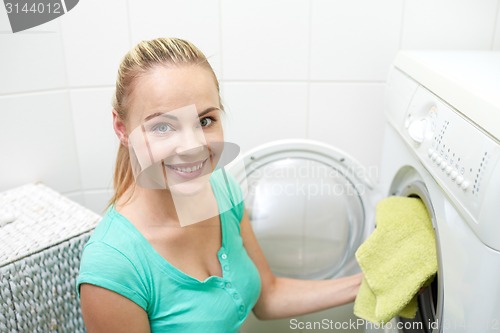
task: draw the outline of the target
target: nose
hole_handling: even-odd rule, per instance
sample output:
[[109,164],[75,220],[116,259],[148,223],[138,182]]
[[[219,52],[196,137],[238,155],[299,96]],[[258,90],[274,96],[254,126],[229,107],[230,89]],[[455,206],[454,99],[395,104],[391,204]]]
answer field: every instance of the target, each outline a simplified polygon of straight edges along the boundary
[[203,151],[207,143],[204,134],[202,130],[197,128],[187,129],[183,130],[181,137],[176,148],[176,154],[181,155],[193,155],[198,154]]

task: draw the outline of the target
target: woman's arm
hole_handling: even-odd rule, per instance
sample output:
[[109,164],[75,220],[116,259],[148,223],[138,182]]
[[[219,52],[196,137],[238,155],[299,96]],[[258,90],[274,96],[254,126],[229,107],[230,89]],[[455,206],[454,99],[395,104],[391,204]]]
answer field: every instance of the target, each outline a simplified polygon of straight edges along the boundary
[[253,311],[256,316],[260,319],[274,319],[295,316],[322,310],[354,301],[361,283],[362,278],[362,274],[331,280],[302,280],[276,277],[272,272],[257,241],[252,228],[246,211],[241,222],[241,235],[247,252],[259,271],[262,283],[261,295]]
[[88,333],[150,333],[149,321],[146,312],[139,306],[135,303],[121,295],[112,291],[93,285],[84,283],[80,287],[80,301],[83,317]]

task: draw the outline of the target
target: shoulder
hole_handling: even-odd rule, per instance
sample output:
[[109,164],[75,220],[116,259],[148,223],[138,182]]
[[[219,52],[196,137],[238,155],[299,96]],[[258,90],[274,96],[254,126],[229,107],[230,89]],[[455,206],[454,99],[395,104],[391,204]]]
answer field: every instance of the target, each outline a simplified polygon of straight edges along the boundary
[[134,260],[138,251],[139,251],[142,246],[140,233],[133,225],[130,221],[114,209],[114,207],[110,207],[105,214],[85,246],[83,255],[97,253],[104,251],[108,253],[120,254],[125,257],[129,257]]
[[113,211],[107,213],[84,248],[81,258],[79,275],[77,281],[77,291],[80,292],[80,285],[86,283],[98,286],[115,292],[130,299],[145,309],[146,309],[148,301],[148,280],[147,271],[140,259],[140,248],[135,244],[133,232],[127,232],[127,227],[121,224],[119,220],[116,220],[117,216],[113,216]]
[[214,171],[210,180],[221,214],[230,213],[234,215],[238,220],[238,223],[243,218],[244,210],[244,200],[242,191],[240,186],[231,174],[222,169]]
[[212,174],[210,178],[211,184],[215,191],[221,192],[229,196],[232,200],[239,201],[243,200],[242,196],[242,192],[240,186],[232,175],[228,172],[223,169],[216,169]]

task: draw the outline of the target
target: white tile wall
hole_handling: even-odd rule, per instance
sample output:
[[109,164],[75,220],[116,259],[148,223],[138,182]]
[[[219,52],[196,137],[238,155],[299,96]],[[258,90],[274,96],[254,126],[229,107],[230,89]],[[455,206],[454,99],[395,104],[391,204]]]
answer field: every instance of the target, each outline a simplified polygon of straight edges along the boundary
[[109,201],[113,194],[113,190],[88,190],[84,191],[77,191],[75,192],[63,193],[66,197],[70,199],[100,215],[104,215],[106,209]]
[[0,143],[2,153],[0,167],[0,190],[16,187],[28,182],[41,182],[61,192],[68,192],[75,191],[81,188],[79,173],[79,168],[70,109],[69,97],[67,92],[50,92],[44,93],[0,97]]
[[[58,19],[57,18],[43,24],[18,33],[25,34],[30,34],[34,32],[56,32],[60,31]],[[9,20],[7,13],[7,10],[3,10],[4,7],[2,5],[0,12],[0,33],[10,33],[12,32]],[[15,11],[15,7],[14,8]]]
[[428,49],[490,49],[497,12],[498,0],[484,0],[480,1],[472,0],[406,0],[405,5],[402,48],[409,49],[423,48]]
[[0,32],[3,33],[9,33],[11,32],[11,28],[8,17],[7,12],[7,11],[2,9],[1,11],[0,9]]
[[290,138],[305,138],[307,129],[307,85],[303,83],[224,83],[224,93],[223,100],[226,110],[225,140],[238,144],[243,151],[274,140]]
[[104,215],[104,213],[107,207],[108,202],[114,193],[110,190],[104,190],[102,191],[84,191],[83,195],[85,200],[85,206],[96,213],[100,215]]
[[63,54],[63,49],[58,30],[58,25],[52,21],[37,28],[23,32],[12,34],[10,28],[7,16],[2,12],[0,28],[4,32],[0,34],[0,94],[4,94],[62,88],[66,87],[65,65]]
[[308,76],[309,32],[309,0],[262,0],[246,1],[222,0],[221,14],[223,73],[223,80],[306,80]]
[[185,39],[193,43],[204,52],[219,78],[221,73],[220,38],[220,29],[219,0],[192,0],[188,1],[160,0],[129,0],[130,8],[130,19],[129,23],[131,32],[132,44],[134,45],[142,40],[147,40],[159,37],[176,37]]
[[79,1],[77,6],[60,18],[67,65],[67,73],[70,86],[74,87],[89,86],[114,85],[116,78],[116,74],[120,60],[130,47],[127,2],[120,0],[109,0],[105,1],[95,0]]
[[382,0],[378,1],[364,0],[342,1],[318,0],[312,0],[311,53],[311,80],[368,80],[385,81],[390,65],[399,47],[403,0]]
[[81,191],[77,191],[75,192],[63,193],[63,195],[64,195],[71,200],[83,206],[88,208],[85,202],[84,196],[82,192]]
[[82,189],[87,190],[103,189],[112,187],[112,180],[116,153],[118,146],[118,142],[112,126],[112,113],[111,100],[114,89],[110,88],[102,89],[81,89],[71,91],[71,102],[73,117],[73,123],[75,134],[81,173]]
[[493,49],[499,51],[500,49],[500,0],[499,3],[497,6],[496,25],[495,34],[494,32]]
[[368,167],[378,166],[382,145],[384,120],[383,113],[383,101],[385,85],[376,83],[370,84],[315,83],[310,88],[309,138],[325,142],[343,150]]
[[64,16],[23,33],[11,34],[6,12],[0,6],[0,150],[3,154],[0,166],[0,190],[27,182],[41,180],[101,214],[110,196],[111,175],[118,143],[111,128],[110,103],[117,68],[121,59],[131,46],[140,40],[163,36],[177,36],[194,42],[206,55],[222,81],[223,97],[227,110],[226,139],[239,144],[244,151],[272,140],[296,137],[321,140],[345,150],[366,165],[377,165],[382,142],[384,82],[395,53],[401,48],[464,49],[500,49],[500,0],[336,0],[186,0],[111,0],[107,1],[85,0]]

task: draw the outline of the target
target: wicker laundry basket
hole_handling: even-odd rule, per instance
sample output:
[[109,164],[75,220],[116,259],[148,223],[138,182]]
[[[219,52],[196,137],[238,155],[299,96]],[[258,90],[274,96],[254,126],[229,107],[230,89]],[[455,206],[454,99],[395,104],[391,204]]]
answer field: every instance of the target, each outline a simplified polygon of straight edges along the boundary
[[101,217],[42,184],[29,184],[24,186],[0,193],[0,333],[63,332],[85,332],[78,299],[75,288],[75,280],[78,274],[80,255],[84,245]]

